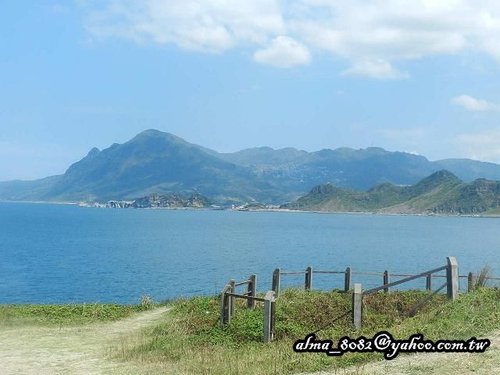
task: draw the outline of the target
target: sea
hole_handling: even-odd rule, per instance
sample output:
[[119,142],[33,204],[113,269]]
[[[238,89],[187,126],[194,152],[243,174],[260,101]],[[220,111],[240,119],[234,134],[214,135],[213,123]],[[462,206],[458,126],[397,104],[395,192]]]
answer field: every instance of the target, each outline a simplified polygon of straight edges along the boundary
[[[389,273],[414,274],[445,265],[447,256],[454,256],[458,260],[460,276],[478,272],[487,265],[492,276],[500,276],[500,218],[355,214],[213,210],[117,209],[80,207],[76,205],[20,203],[0,203],[0,304],[34,303],[137,303],[146,295],[157,301],[200,295],[217,295],[230,279],[245,280],[252,274],[257,275],[257,290],[263,292],[270,289],[273,270],[279,268],[283,271],[303,271],[308,267],[317,270],[343,272],[348,266],[353,270],[352,281],[361,283],[364,290],[382,284],[380,273],[387,269]],[[313,288],[325,290],[344,288],[344,274],[313,274]],[[304,287],[304,274],[282,275],[282,287]],[[425,280],[418,279],[410,287],[420,288],[425,286]],[[466,279],[461,279],[461,289],[466,290]],[[436,287],[444,280],[435,280]]]

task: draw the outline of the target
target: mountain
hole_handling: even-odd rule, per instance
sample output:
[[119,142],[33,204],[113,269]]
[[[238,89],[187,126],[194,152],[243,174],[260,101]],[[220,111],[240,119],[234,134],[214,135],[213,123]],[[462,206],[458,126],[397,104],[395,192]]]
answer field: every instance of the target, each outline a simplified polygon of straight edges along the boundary
[[229,154],[219,154],[223,159],[230,162],[252,168],[258,175],[273,181],[283,188],[290,187],[297,191],[307,191],[313,186],[329,182],[337,186],[351,188],[359,190],[367,190],[375,185],[387,182],[398,184],[407,185],[415,183],[426,176],[442,169],[449,170],[463,180],[469,182],[479,178],[486,178],[500,180],[500,165],[466,159],[447,159],[436,161],[430,161],[423,156],[402,152],[392,152],[376,147],[372,147],[357,150],[345,147],[333,150],[327,149],[314,152],[308,152],[290,148],[275,150],[268,147],[260,147]]
[[[197,192],[216,201],[230,202],[272,200],[283,195],[267,181],[255,175],[250,169],[227,162],[209,153],[199,146],[191,144],[176,136],[154,130],[146,130],[124,144],[115,144],[104,150],[92,149],[84,158],[70,166],[64,175],[53,177],[51,185],[35,189],[38,182],[26,183],[21,192],[17,190],[18,183],[3,183],[0,187],[0,197],[4,199],[17,200],[25,199],[51,201],[104,201],[112,199],[125,199],[157,193],[178,192]],[[33,188],[31,197],[26,193]]]
[[340,212],[365,212],[411,214],[496,214],[500,212],[500,181],[494,181],[483,179],[478,179],[470,183],[465,183],[449,171],[441,170],[410,186],[398,186],[388,183],[378,185],[366,192],[351,190],[337,187],[331,184],[319,185],[315,187],[306,195],[291,203],[281,206],[286,209]]
[[432,162],[422,156],[401,152],[392,152],[374,147],[357,150],[349,148],[327,149],[314,152],[308,152],[292,148],[274,149],[267,147],[252,148],[232,153],[220,153],[188,142],[174,135],[154,130],[146,130],[125,143],[112,145],[104,150],[92,149],[84,158],[70,166],[64,174],[33,181],[16,181],[0,182],[0,200],[60,201],[100,201],[129,199],[152,194],[181,193],[199,193],[217,204],[246,203],[256,202],[278,204],[292,201],[303,195],[314,186],[329,183],[339,188],[366,190],[373,186],[388,183],[395,185],[410,185],[443,168],[450,170],[466,182],[479,178],[500,179],[500,165],[464,159],[450,159]]
[[46,196],[53,186],[61,179],[62,175],[55,176],[52,176],[41,179],[29,181],[16,180],[0,182],[0,200],[9,201],[50,201],[50,199]]

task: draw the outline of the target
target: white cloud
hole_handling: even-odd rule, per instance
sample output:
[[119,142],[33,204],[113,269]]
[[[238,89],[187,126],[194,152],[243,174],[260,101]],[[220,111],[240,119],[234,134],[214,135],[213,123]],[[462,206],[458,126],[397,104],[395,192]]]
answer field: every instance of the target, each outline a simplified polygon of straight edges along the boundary
[[242,43],[261,43],[267,41],[269,35],[284,33],[284,23],[277,1],[269,0],[236,1],[232,0],[205,1],[189,0],[147,0],[141,1],[127,0],[106,2],[106,6],[99,9],[94,9],[90,12],[87,24],[88,32],[95,37],[119,37],[133,40],[137,42],[152,42],[160,44],[174,43],[182,48],[212,52],[221,52]]
[[461,95],[453,98],[451,100],[452,103],[461,106],[469,111],[481,112],[480,111],[500,111],[500,105],[495,104],[482,99],[478,99],[468,95]]
[[254,60],[258,62],[272,65],[278,67],[291,67],[297,65],[308,64],[311,59],[309,51],[307,47],[291,38],[286,36],[277,36],[268,47],[257,51],[254,54]]
[[474,159],[493,162],[500,163],[500,129],[497,129],[478,133],[469,133],[461,134],[455,138],[455,142],[462,151],[466,153],[467,157]]
[[386,61],[378,59],[372,60],[366,60],[355,62],[351,67],[346,70],[342,72],[342,75],[351,76],[363,76],[378,79],[398,79],[407,78],[409,74],[401,72],[394,68],[391,64]]
[[[142,43],[174,44],[187,49],[212,52],[220,52],[240,46],[255,48],[260,52],[273,49],[273,43],[282,35],[286,35],[302,47],[317,53],[325,52],[346,62],[349,67],[344,73],[386,79],[404,78],[408,75],[397,70],[398,62],[425,58],[432,55],[447,55],[468,52],[486,54],[500,61],[500,2],[492,0],[417,0],[413,1],[395,0],[259,0],[120,0],[95,1],[87,0],[81,2],[87,12],[86,25],[91,36],[98,38],[116,37],[129,39]],[[269,63],[274,64],[277,59],[269,59]]]

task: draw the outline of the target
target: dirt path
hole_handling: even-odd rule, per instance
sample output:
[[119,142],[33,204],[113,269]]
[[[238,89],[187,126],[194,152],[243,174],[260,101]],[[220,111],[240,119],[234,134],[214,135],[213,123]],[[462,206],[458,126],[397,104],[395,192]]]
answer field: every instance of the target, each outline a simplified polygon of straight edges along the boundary
[[76,374],[130,374],[145,373],[143,366],[139,369],[129,363],[125,364],[112,360],[106,356],[107,349],[111,344],[115,344],[125,337],[129,338],[136,332],[159,321],[167,310],[166,306],[150,311],[144,312],[116,322],[86,325],[79,327],[39,327],[33,326],[5,328],[0,327],[0,375],[21,374],[29,375]]
[[335,371],[331,372],[321,372],[310,375],[381,375],[385,374],[398,375],[446,375],[450,374],[471,375],[483,375],[500,374],[500,329],[490,334],[480,338],[489,338],[491,341],[491,347],[484,353],[478,354],[456,353],[441,353],[406,355],[401,355],[394,360],[390,361],[382,361]]

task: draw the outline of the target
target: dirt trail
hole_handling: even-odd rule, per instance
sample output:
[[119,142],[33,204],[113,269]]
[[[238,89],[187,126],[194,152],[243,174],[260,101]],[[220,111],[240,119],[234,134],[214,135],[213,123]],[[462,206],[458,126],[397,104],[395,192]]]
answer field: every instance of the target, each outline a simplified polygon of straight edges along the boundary
[[108,323],[92,324],[78,327],[41,327],[33,326],[0,328],[0,375],[21,374],[29,375],[76,374],[134,374],[144,372],[129,363],[125,364],[113,360],[106,356],[107,348],[134,333],[161,320],[162,316],[167,312],[166,306],[150,311],[144,312],[116,322]]
[[329,372],[320,372],[309,375],[384,375],[388,374],[395,375],[446,375],[450,374],[471,375],[485,375],[500,374],[500,329],[492,333],[479,337],[491,339],[491,347],[484,353],[473,354],[463,353],[433,353],[431,354],[423,353],[411,355],[401,355],[391,361],[382,361]]

